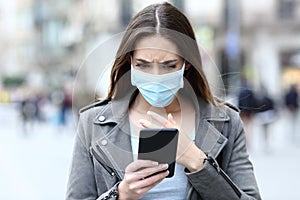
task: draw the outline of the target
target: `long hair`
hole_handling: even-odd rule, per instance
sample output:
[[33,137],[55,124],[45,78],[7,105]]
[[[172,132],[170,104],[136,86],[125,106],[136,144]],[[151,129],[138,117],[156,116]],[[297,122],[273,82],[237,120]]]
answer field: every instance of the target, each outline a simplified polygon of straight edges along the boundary
[[153,4],[145,8],[134,16],[127,27],[121,42],[112,68],[110,80],[110,86],[107,98],[117,98],[123,96],[131,87],[130,76],[128,76],[130,70],[131,62],[130,57],[134,50],[135,45],[140,39],[144,37],[157,35],[165,38],[176,44],[180,54],[184,59],[192,65],[185,71],[184,76],[192,87],[197,97],[201,97],[206,101],[216,105],[208,83],[202,68],[201,56],[199,50],[191,24],[184,14],[171,4],[167,3],[162,3],[160,4]]

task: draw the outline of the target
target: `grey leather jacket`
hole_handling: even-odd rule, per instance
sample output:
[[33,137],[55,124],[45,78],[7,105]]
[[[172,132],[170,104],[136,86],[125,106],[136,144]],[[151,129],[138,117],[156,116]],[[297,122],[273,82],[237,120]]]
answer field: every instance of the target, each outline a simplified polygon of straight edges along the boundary
[[[132,155],[128,114],[128,108],[130,101],[130,97],[126,97],[113,101],[109,99],[93,104],[81,110],[77,132],[74,145],[73,157],[70,172],[67,189],[66,199],[117,199],[117,184],[122,180],[126,166],[133,161]],[[196,109],[196,131],[195,144],[203,151],[209,154],[209,159],[205,161],[203,170],[191,173],[186,170],[185,172],[188,179],[187,190],[187,199],[197,200],[201,199],[206,200],[248,200],[261,199],[255,178],[252,165],[246,150],[245,135],[242,123],[237,110],[233,106],[226,104],[216,107],[198,98]]]

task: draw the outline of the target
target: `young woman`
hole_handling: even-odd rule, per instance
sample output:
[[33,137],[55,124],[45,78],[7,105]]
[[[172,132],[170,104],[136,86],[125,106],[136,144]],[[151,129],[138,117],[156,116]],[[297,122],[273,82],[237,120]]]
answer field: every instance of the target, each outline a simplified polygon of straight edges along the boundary
[[[130,22],[123,37],[112,68],[110,89],[106,99],[82,109],[80,116],[67,192],[67,199],[182,199],[220,199],[224,200],[245,199],[261,199],[251,164],[246,149],[244,129],[237,110],[231,105],[218,101],[213,97],[202,69],[201,58],[192,28],[187,18],[177,9],[169,3],[149,5],[137,14]],[[171,178],[165,178],[168,174],[168,164],[147,160],[137,160],[139,130],[152,127],[165,128],[175,128],[179,129],[175,175]]]

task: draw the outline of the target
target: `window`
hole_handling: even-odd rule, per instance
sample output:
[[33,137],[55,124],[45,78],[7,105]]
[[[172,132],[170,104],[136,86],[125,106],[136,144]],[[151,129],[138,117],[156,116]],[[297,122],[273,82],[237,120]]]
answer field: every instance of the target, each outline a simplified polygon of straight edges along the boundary
[[293,19],[295,16],[295,12],[296,4],[295,0],[279,0],[278,5],[278,14],[280,19]]

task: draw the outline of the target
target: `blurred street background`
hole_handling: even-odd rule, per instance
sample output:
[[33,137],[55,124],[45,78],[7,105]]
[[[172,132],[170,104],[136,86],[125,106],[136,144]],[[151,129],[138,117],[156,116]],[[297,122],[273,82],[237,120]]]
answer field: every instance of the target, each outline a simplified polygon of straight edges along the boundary
[[[123,32],[132,16],[149,4],[162,1],[152,0],[103,0],[99,1],[85,0],[0,0],[0,185],[0,200],[27,199],[34,200],[47,199],[64,199],[72,150],[78,111],[81,107],[90,103],[97,97],[105,98],[109,83],[109,70],[120,38],[119,33]],[[198,0],[169,0],[185,13],[192,23],[201,51],[204,69],[215,94],[225,99],[240,108],[246,131],[248,148],[263,199],[268,200],[300,200],[299,186],[300,174],[299,170],[300,160],[300,114],[299,110],[300,74],[300,0]]]

